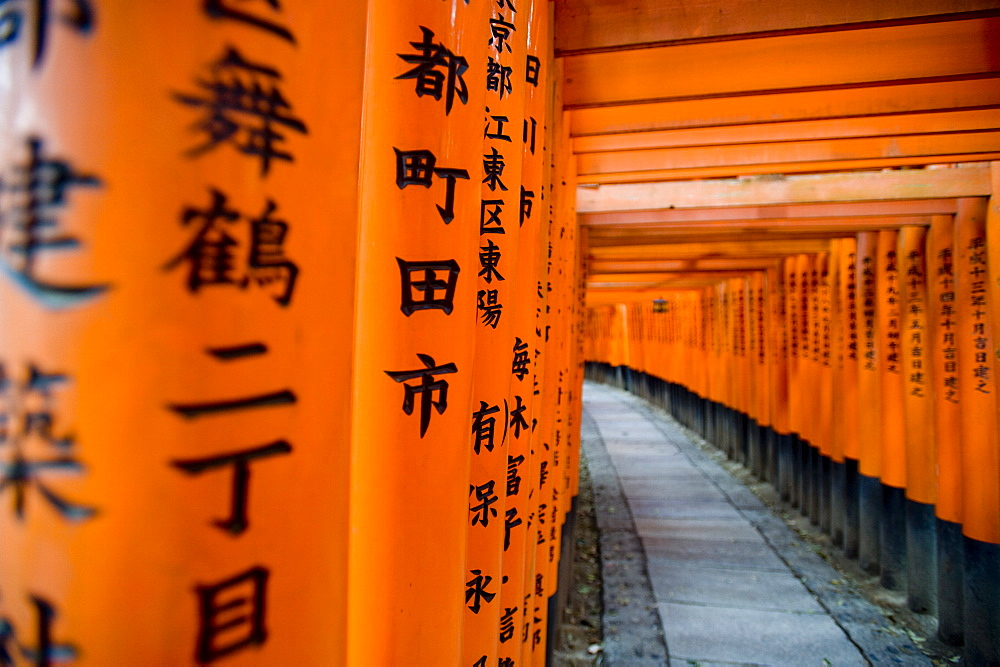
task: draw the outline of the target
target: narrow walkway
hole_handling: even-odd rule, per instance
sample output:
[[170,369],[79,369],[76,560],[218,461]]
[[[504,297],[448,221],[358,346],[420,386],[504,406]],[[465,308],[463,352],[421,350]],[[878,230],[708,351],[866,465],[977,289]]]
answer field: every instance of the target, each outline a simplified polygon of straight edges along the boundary
[[[840,575],[815,554],[751,493],[700,450],[671,418],[627,392],[588,382],[584,392],[584,449],[593,475],[604,450],[617,476],[645,556],[652,596],[660,617],[671,665],[714,664],[796,665],[931,664],[905,635],[892,629],[880,612],[839,580]],[[598,523],[604,510],[614,510],[595,488]],[[602,553],[608,578],[617,566]],[[608,659],[617,653],[609,646]]]

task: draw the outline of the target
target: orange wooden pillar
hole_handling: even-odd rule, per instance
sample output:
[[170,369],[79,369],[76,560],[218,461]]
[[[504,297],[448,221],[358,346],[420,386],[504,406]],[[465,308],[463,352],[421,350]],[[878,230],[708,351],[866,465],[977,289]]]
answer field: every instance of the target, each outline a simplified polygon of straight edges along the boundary
[[843,293],[845,255],[849,251],[843,239],[833,239],[831,243],[830,261],[828,266],[829,312],[828,316],[829,336],[827,354],[832,391],[829,402],[830,418],[830,484],[829,529],[831,540],[835,545],[843,546],[845,511],[846,462],[844,448],[844,396],[846,392],[844,373],[846,353],[845,341],[848,331],[844,314],[846,305]]
[[959,386],[961,390],[961,420],[964,555],[965,660],[973,664],[1000,663],[1000,473],[1000,426],[997,414],[996,359],[990,311],[990,280],[996,280],[995,270],[988,264],[986,219],[989,207],[986,198],[960,199],[956,218],[955,257]]
[[551,99],[548,92],[551,80],[549,3],[532,2],[517,10],[524,12],[527,29],[525,60],[537,59],[537,76],[532,75],[532,82],[524,81],[524,116],[519,127],[510,125],[512,144],[520,146],[523,168],[517,202],[510,208],[509,224],[518,226],[518,278],[515,295],[511,304],[514,336],[509,369],[512,375],[510,394],[507,400],[514,414],[504,426],[508,436],[501,481],[497,485],[505,494],[501,606],[496,632],[499,646],[498,661],[509,660],[520,665],[526,625],[524,601],[525,573],[535,551],[527,525],[530,512],[529,494],[533,492],[524,481],[527,471],[534,466],[531,453],[532,426],[541,415],[541,376],[539,366],[545,327],[545,268],[548,233],[546,207],[542,197],[549,187],[546,160],[548,144],[544,130],[545,122],[550,121]]
[[780,497],[784,500],[790,500],[792,490],[791,451],[792,434],[790,412],[791,397],[790,384],[791,353],[790,328],[787,323],[789,294],[788,259],[778,268],[769,269],[767,273],[768,309],[769,324],[768,329],[771,368],[771,385],[772,396],[771,409],[773,428],[776,434],[774,441],[775,459],[774,476]]
[[[494,582],[494,589],[502,588],[501,560],[507,523],[505,482],[509,442],[524,420],[523,403],[517,404],[512,391],[512,361],[519,332],[515,332],[514,323],[519,309],[530,310],[529,302],[520,300],[519,282],[532,280],[521,267],[520,218],[522,187],[523,143],[518,133],[525,119],[526,76],[523,67],[526,56],[531,2],[521,2],[519,6],[490,4],[484,22],[487,74],[474,84],[485,88],[482,153],[474,173],[480,196],[476,306],[479,317],[475,340],[476,353],[473,386],[473,408],[470,418],[473,445],[468,490],[469,517],[465,571],[472,582],[478,577]],[[463,636],[463,664],[492,664],[498,661],[500,620],[505,609],[499,596],[485,604],[465,605]]]
[[838,350],[839,361],[834,377],[835,384],[839,389],[834,396],[833,411],[838,417],[836,421],[838,439],[843,450],[844,463],[843,500],[843,546],[845,555],[850,558],[858,557],[859,523],[859,460],[860,456],[859,439],[859,407],[858,398],[860,330],[857,282],[857,238],[845,237],[840,240],[839,274],[838,282],[840,334]]
[[802,425],[802,431],[805,442],[803,468],[803,477],[806,494],[805,512],[813,524],[819,524],[820,493],[821,483],[820,474],[821,458],[820,443],[822,438],[820,414],[821,408],[821,379],[819,359],[820,349],[820,277],[822,258],[819,254],[805,256],[806,263],[802,270],[803,294],[803,323],[801,357],[803,388],[805,392]]
[[770,416],[770,405],[771,397],[768,361],[767,317],[765,291],[766,287],[766,274],[762,271],[754,271],[750,277],[748,296],[748,353],[751,372],[750,396],[753,420],[750,425],[754,432],[750,464],[751,469],[757,477],[763,480],[774,481],[769,472],[770,444],[768,433],[772,424]]
[[859,431],[858,439],[859,469],[858,487],[859,517],[858,554],[861,567],[868,572],[877,573],[879,569],[880,524],[882,497],[880,481],[882,448],[881,443],[881,363],[877,321],[877,304],[879,295],[877,284],[878,232],[863,232],[858,235],[856,267],[857,275],[860,337],[858,393],[859,417],[858,421]]
[[933,389],[934,368],[931,362],[932,337],[929,324],[927,292],[927,229],[923,227],[905,227],[900,231],[898,252],[902,314],[901,323],[902,369],[905,391],[906,501],[906,539],[908,607],[920,613],[934,612],[937,589],[936,528],[933,509],[937,498],[937,456],[934,426]]
[[937,489],[936,505],[937,595],[938,637],[949,644],[960,644],[964,633],[963,572],[964,550],[961,521],[963,507],[960,393],[957,337],[958,331],[954,255],[954,218],[948,214],[933,217],[927,244],[927,255],[930,267],[928,288],[932,359],[933,404],[933,421],[936,447]]
[[796,483],[798,490],[798,508],[801,514],[808,517],[812,503],[812,479],[810,474],[813,446],[810,440],[813,422],[815,396],[812,390],[813,382],[810,354],[811,345],[810,330],[810,279],[812,256],[800,253],[796,257],[794,270],[796,287],[792,303],[792,319],[796,328],[793,334],[796,343],[793,347],[797,370],[792,395],[797,396],[797,408],[793,414],[793,430],[795,434],[793,457]]
[[[20,31],[15,27],[28,3],[4,6],[0,136],[0,216],[3,220],[0,293],[4,441],[0,446],[0,536],[0,651],[19,664],[206,664],[223,659],[261,663],[344,662],[350,369],[353,338],[349,317],[329,316],[330,294],[343,314],[352,312],[355,269],[352,252],[331,263],[329,249],[356,246],[357,158],[367,6],[255,7],[256,23],[241,13],[211,11],[199,3],[84,3],[93,13],[54,8],[48,23],[26,11]],[[336,109],[313,86],[333,61],[344,67]],[[215,113],[234,123],[231,134],[212,133]],[[226,97],[235,87],[254,85],[261,97]],[[331,224],[329,210],[340,211],[344,224]],[[322,201],[302,194],[323,191]],[[281,126],[281,137],[263,133]]]
[[[461,663],[463,617],[469,610],[500,607],[498,573],[466,570],[466,534],[469,521],[469,472],[476,326],[480,326],[477,308],[481,199],[478,175],[483,161],[483,118],[488,8],[455,0],[432,5],[373,4],[366,73],[367,77],[362,159],[362,234],[358,246],[359,280],[356,319],[360,345],[356,347],[351,482],[352,543],[350,552],[348,661],[353,664]],[[386,113],[387,109],[406,109],[406,114]]]
[[836,257],[832,251],[819,255],[818,266],[817,330],[814,344],[817,372],[819,381],[816,419],[818,424],[818,448],[820,453],[818,475],[819,506],[818,510],[820,527],[826,533],[831,533],[831,504],[833,465],[836,458],[833,441],[833,428],[834,414],[832,410],[833,394],[835,389],[832,383],[832,331],[835,315],[833,311],[832,282],[836,274]]
[[[539,545],[536,559],[544,553],[547,607],[544,645],[548,656],[554,648],[559,621],[560,599],[565,597],[560,567],[566,518],[574,491],[575,472],[571,470],[578,460],[573,449],[577,439],[568,432],[579,389],[574,386],[574,364],[577,353],[576,326],[578,277],[577,249],[577,226],[575,208],[576,177],[568,133],[568,123],[561,119],[555,125],[557,135],[553,142],[558,151],[554,156],[558,160],[555,173],[562,175],[553,187],[554,216],[551,237],[554,247],[563,249],[555,252],[555,273],[553,293],[557,295],[554,331],[561,333],[552,339],[556,374],[551,385],[555,394],[554,420],[550,443],[551,462],[548,494],[543,494],[550,508],[545,519],[545,545]],[[644,368],[647,348],[642,309],[637,307],[635,332],[638,343],[638,365]],[[535,660],[540,663],[539,646],[535,646]]]
[[878,295],[877,326],[880,350],[881,398],[881,457],[880,478],[882,486],[882,510],[880,528],[880,582],[883,587],[892,590],[905,587],[906,563],[905,514],[906,462],[902,328],[902,297],[898,243],[899,232],[895,230],[883,230],[878,233],[877,286]]

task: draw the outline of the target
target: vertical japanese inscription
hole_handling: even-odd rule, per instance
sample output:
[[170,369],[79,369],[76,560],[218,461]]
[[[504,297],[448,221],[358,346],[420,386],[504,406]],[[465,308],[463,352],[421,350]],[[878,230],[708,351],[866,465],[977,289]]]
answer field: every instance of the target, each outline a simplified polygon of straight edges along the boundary
[[[308,126],[298,115],[284,88],[284,76],[276,66],[250,55],[238,45],[224,44],[220,56],[206,65],[203,74],[194,77],[194,89],[188,92],[172,92],[173,101],[200,114],[189,128],[198,140],[184,154],[193,160],[226,145],[258,166],[260,180],[266,179],[277,164],[294,164],[292,135],[308,136]],[[161,266],[164,271],[183,270],[187,290],[194,296],[204,290],[226,287],[244,290],[254,284],[284,308],[291,304],[300,275],[299,265],[286,255],[284,245],[291,226],[279,213],[280,205],[274,198],[265,196],[259,215],[244,213],[231,203],[224,187],[210,187],[207,206],[184,206],[179,217],[182,225],[193,230],[189,243]],[[194,654],[198,664],[207,664],[266,642],[267,589],[271,574],[269,567],[257,565],[212,583],[194,585],[198,623]],[[212,526],[236,539],[250,530],[250,483],[252,472],[267,462],[292,454],[293,446],[282,438],[244,448],[170,460],[168,465],[188,477],[229,475],[230,500],[227,514],[210,522]],[[202,15],[224,27],[240,30],[251,29],[295,48],[297,39],[283,18],[280,0],[201,0]],[[168,403],[166,409],[190,423],[196,434],[202,420],[239,419],[245,411],[292,407],[299,400],[291,387],[279,387],[263,392],[232,394],[210,400]],[[253,341],[205,349],[219,364],[250,363],[270,352],[265,342]]]

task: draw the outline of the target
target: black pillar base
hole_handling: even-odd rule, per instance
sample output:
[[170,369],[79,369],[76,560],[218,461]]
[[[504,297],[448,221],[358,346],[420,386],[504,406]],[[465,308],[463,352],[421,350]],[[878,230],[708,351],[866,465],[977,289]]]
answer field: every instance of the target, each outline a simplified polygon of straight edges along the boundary
[[763,479],[774,487],[778,488],[777,467],[777,459],[778,441],[779,435],[770,427],[762,427],[764,447],[763,458]]
[[988,543],[965,537],[964,542],[964,653],[964,663],[971,665],[1000,665],[1000,545]]
[[859,485],[859,461],[845,457],[844,472],[844,533],[843,548],[845,556],[853,559],[859,557],[859,536],[860,532],[859,517],[859,497],[860,492]]
[[907,585],[907,604],[913,612],[934,614],[936,610],[937,586],[937,570],[936,521],[933,505],[907,499],[905,503],[906,521]]
[[806,471],[807,478],[808,500],[807,510],[809,519],[813,525],[818,525],[820,521],[820,492],[821,486],[820,455],[818,447],[809,443],[807,453],[808,459],[808,463]]
[[793,436],[789,434],[778,434],[777,439],[777,477],[780,496],[783,501],[791,502],[791,495],[793,484],[793,469],[792,465],[793,451]]
[[802,480],[803,472],[803,443],[798,435],[793,433],[791,443],[791,478],[790,501],[792,507],[801,509],[803,502],[803,484]]
[[964,540],[961,523],[936,519],[937,537],[936,541],[937,557],[937,598],[938,638],[943,642],[955,646],[963,644],[964,628],[964,604],[963,600],[964,582]]
[[819,506],[818,510],[819,518],[819,527],[824,533],[829,535],[831,531],[831,520],[830,503],[832,484],[832,463],[828,456],[820,454],[819,461],[820,465],[819,476]]
[[865,571],[871,574],[879,574],[880,521],[882,505],[882,492],[881,483],[878,478],[866,476],[858,472],[859,525],[858,554],[860,567]]
[[846,463],[842,462],[830,461],[830,504],[829,508],[830,530],[829,534],[834,545],[841,547],[844,543],[845,509],[846,473]]
[[905,490],[882,484],[882,511],[880,529],[880,585],[889,590],[902,590],[906,588],[906,566],[907,556],[906,545]]

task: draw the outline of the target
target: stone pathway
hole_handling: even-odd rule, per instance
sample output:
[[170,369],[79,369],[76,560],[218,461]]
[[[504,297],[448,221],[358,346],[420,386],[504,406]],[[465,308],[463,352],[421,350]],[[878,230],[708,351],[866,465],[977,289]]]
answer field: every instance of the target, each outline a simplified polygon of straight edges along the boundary
[[[673,419],[625,391],[587,382],[584,393],[584,449],[594,480],[597,517],[602,533],[602,557],[605,580],[614,580],[627,567],[631,580],[648,573],[648,586],[663,629],[671,665],[798,665],[931,664],[906,635],[893,629],[879,612],[840,580],[840,575],[813,552],[751,493],[700,450]],[[632,528],[645,555],[645,571],[604,552],[628,541],[628,537],[613,538],[609,548],[602,523],[622,530],[622,514],[631,514]],[[629,660],[629,646],[615,646],[624,639],[615,625],[622,618],[643,618],[643,613],[617,609],[611,600],[613,637],[605,636],[606,664],[650,664],[649,659]],[[613,499],[598,488],[602,449],[606,464],[615,470],[627,510],[615,510]],[[613,520],[601,515],[611,509]],[[642,601],[641,591],[630,597]]]

